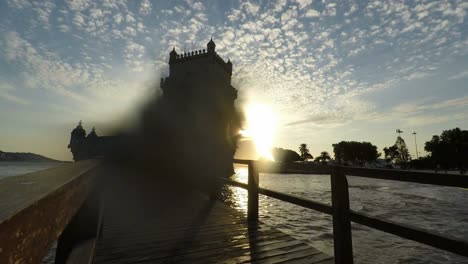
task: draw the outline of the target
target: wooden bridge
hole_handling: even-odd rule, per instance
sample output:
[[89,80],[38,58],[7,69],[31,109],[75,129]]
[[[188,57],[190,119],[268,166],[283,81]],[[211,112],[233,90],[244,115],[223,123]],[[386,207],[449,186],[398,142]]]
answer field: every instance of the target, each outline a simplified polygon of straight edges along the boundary
[[[347,177],[354,176],[455,187],[468,188],[468,177],[460,175],[440,174],[393,170],[371,169],[291,163],[278,165],[275,171],[285,173],[331,174],[332,206],[259,187],[259,173],[264,168],[254,161],[234,160],[249,167],[248,184],[220,178],[221,183],[248,189],[248,207],[247,216],[221,202],[189,188],[174,192],[163,183],[157,185],[143,184],[128,176],[137,172],[108,167],[95,160],[88,160],[21,176],[7,178],[0,181],[0,263],[39,263],[53,243],[57,240],[56,263],[322,263],[353,264],[351,221],[460,255],[468,258],[468,243],[457,238],[376,218],[350,210]],[[276,229],[258,221],[258,197],[261,194],[333,216],[334,258]],[[146,186],[148,191],[140,192],[137,186]],[[105,184],[109,181],[114,183],[110,186]]]

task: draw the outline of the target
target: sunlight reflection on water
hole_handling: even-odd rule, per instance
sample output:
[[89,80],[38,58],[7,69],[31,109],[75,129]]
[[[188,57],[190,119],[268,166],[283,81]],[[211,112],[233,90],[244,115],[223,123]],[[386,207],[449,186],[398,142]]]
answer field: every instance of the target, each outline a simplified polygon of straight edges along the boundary
[[[373,216],[427,229],[468,240],[468,192],[463,189],[369,179],[357,177],[348,177],[350,189],[350,201],[352,210],[365,213]],[[372,229],[353,223],[353,244],[355,259],[355,263],[440,263],[468,263],[468,259]],[[259,219],[263,222],[306,242],[322,251],[332,255],[333,249],[332,220],[330,216],[260,195]],[[330,180],[328,175],[276,174],[262,174],[260,176],[260,186],[324,203],[331,204]],[[229,187],[232,192],[231,201],[234,207],[246,213],[247,209],[247,191],[241,188]],[[248,173],[246,166],[236,166],[232,179],[240,182],[247,183]]]

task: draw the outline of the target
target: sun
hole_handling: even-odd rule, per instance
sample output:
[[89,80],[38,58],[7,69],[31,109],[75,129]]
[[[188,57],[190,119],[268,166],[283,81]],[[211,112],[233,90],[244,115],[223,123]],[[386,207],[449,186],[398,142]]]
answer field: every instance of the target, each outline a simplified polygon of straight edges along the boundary
[[246,107],[247,128],[239,133],[243,136],[250,139],[254,142],[256,149],[259,158],[263,158],[274,161],[271,151],[273,146],[274,136],[276,124],[276,120],[275,115],[271,108],[266,105],[262,104],[251,104]]

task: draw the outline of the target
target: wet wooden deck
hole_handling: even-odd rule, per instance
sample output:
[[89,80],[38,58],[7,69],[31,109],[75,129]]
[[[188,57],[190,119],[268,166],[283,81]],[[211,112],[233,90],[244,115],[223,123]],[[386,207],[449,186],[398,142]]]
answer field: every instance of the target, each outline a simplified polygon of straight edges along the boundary
[[[320,263],[325,264],[334,263],[333,258],[306,244],[282,232],[263,223],[249,224],[244,213],[238,211],[219,201],[211,201],[207,197],[195,192],[187,193],[183,195],[157,192],[161,196],[152,198],[144,197],[145,201],[152,200],[150,204],[144,205],[136,199],[128,198],[122,199],[117,190],[111,190],[112,194],[105,199],[103,229],[102,237],[98,239],[95,250],[94,263]],[[131,193],[131,189],[126,192]]]

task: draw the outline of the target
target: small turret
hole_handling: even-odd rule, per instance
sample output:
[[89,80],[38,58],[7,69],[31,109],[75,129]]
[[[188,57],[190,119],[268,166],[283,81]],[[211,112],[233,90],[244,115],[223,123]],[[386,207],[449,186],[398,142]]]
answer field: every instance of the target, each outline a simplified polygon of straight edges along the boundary
[[215,49],[216,45],[213,40],[212,37],[211,39],[207,44],[207,51],[209,54],[213,54],[215,53]]
[[232,73],[232,64],[230,60],[229,58],[226,64],[227,67],[230,72]]
[[98,136],[95,130],[95,127],[93,127],[91,132],[88,134],[87,138],[91,140],[97,139],[98,137]]
[[175,50],[175,46],[171,52],[170,51],[170,56],[169,63],[171,63],[175,61],[177,57],[178,54],[177,53]]

